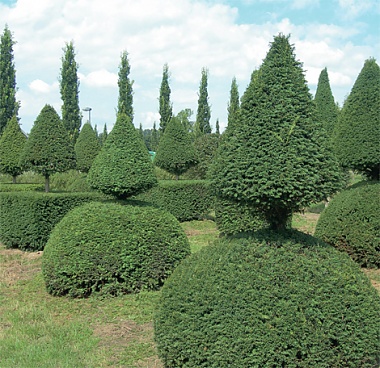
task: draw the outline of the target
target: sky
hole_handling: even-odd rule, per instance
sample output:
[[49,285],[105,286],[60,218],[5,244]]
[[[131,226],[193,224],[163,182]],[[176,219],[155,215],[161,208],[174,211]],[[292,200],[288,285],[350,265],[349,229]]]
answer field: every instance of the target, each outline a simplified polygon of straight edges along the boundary
[[[79,104],[81,109],[91,107],[91,122],[101,133],[105,123],[109,132],[115,123],[118,94],[117,82],[121,53],[127,51],[131,69],[129,77],[133,80],[134,126],[150,129],[155,121],[159,127],[158,99],[164,63],[168,64],[170,75],[171,100],[174,114],[188,107],[194,112],[191,119],[195,121],[202,67],[208,69],[208,92],[211,109],[211,125],[214,130],[217,118],[223,131],[227,124],[227,109],[232,79],[236,76],[240,97],[244,93],[252,72],[260,66],[268,51],[274,36],[280,33],[290,36],[290,42],[294,45],[296,58],[302,62],[310,92],[314,96],[321,70],[326,67],[335,100],[342,106],[367,58],[373,57],[380,62],[380,1],[376,0],[121,0],[0,0],[0,33],[8,25],[14,39],[14,60],[16,69],[17,97],[21,104],[19,115],[22,129],[28,134],[44,104],[50,104],[61,114],[62,101],[59,90],[59,79],[65,43],[73,41],[76,54],[75,60],[79,64],[78,75],[80,81]],[[83,124],[90,116],[83,110]]]

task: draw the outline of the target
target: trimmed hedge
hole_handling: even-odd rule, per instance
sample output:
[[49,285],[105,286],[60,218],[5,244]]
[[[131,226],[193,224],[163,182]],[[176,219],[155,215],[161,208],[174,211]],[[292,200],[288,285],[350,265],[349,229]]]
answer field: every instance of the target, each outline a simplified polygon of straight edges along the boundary
[[42,250],[47,242],[51,231],[56,224],[61,220],[68,211],[77,206],[90,201],[100,200],[105,197],[97,193],[50,193],[28,192],[18,192],[10,193],[4,192],[0,194],[0,241],[8,248],[15,247],[24,250],[33,251]]
[[162,289],[158,310],[154,318],[155,338],[160,356],[166,368],[183,367],[201,368],[248,367],[290,367],[297,368],[316,367],[373,368],[379,363],[380,353],[380,298],[368,279],[356,264],[346,255],[308,235],[295,231],[279,234],[261,231],[248,238],[222,239],[187,258],[174,272]]
[[355,185],[349,189],[341,192],[334,197],[328,206],[322,213],[318,221],[315,232],[315,236],[332,245],[338,249],[348,253],[354,261],[363,267],[376,268],[380,267],[380,215],[379,204],[380,182],[363,182]]
[[14,184],[0,183],[0,192],[18,192],[37,191],[43,191],[45,187],[41,184]]
[[209,189],[209,182],[204,180],[169,180],[167,181],[159,181],[159,185],[146,192],[134,197],[135,199],[148,202],[171,213],[181,222],[204,218],[210,211],[213,207],[214,203],[214,198]]
[[66,215],[54,229],[44,250],[42,268],[48,292],[54,295],[68,295],[72,297],[86,297],[95,292],[114,295],[139,292],[141,290],[156,290],[162,286],[163,282],[172,272],[182,259],[190,254],[190,246],[187,238],[178,221],[170,214],[159,209],[148,207],[139,207],[114,203],[105,203],[93,202],[76,208]]

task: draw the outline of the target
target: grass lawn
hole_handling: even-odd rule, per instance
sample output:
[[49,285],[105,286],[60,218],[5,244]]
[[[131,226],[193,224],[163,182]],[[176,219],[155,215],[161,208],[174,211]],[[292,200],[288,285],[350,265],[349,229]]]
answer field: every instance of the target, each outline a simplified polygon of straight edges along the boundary
[[[139,294],[106,299],[91,297],[87,299],[73,299],[53,297],[46,293],[41,273],[41,252],[28,253],[0,246],[0,368],[47,368],[138,367],[145,368],[162,367],[157,355],[153,338],[152,317],[160,292],[143,292]],[[212,220],[184,222],[182,226],[190,240],[192,252],[196,252],[218,237],[218,232]],[[307,233],[313,233],[319,215],[313,214],[301,214],[294,217],[293,226]],[[380,270],[365,270],[375,286],[380,291]]]

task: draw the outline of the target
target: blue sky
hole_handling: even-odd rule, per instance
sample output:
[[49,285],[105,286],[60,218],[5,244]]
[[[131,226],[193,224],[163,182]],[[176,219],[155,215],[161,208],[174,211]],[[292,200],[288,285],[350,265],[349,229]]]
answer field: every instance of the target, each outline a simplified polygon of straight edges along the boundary
[[[118,93],[117,76],[122,50],[128,51],[131,68],[130,76],[134,81],[134,124],[149,128],[159,121],[158,100],[163,64],[168,63],[170,74],[171,98],[175,114],[185,108],[193,109],[195,118],[202,67],[209,69],[209,100],[211,107],[211,123],[214,127],[217,118],[223,130],[227,120],[227,105],[232,77],[237,77],[240,95],[244,93],[252,71],[259,67],[267,52],[274,35],[279,33],[290,34],[297,58],[303,63],[310,91],[314,95],[320,71],[326,66],[335,100],[342,105],[366,59],[373,57],[380,60],[380,2],[376,0],[252,0],[108,0],[40,0],[35,2],[28,0],[0,0],[0,27],[2,31],[7,23],[16,42],[14,53],[18,91],[17,96],[21,103],[20,116],[23,130],[29,132],[37,115],[46,103],[53,105],[60,114],[61,104],[58,79],[65,42],[74,41],[80,82],[80,107],[92,107],[92,122],[101,132],[106,122],[109,131],[114,124]],[[84,112],[83,120],[87,120],[88,114]]]

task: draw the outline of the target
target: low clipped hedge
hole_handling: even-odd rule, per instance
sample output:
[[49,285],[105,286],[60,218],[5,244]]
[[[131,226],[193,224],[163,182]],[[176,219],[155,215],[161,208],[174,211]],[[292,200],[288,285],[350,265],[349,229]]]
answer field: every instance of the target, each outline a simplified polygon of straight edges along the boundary
[[44,189],[44,185],[40,184],[16,184],[0,183],[0,192],[18,192],[37,191],[43,191]]
[[77,206],[90,201],[101,200],[103,196],[96,193],[55,193],[33,192],[0,192],[0,242],[4,244],[7,248],[18,248],[24,250],[32,251],[43,250],[52,229],[64,216],[68,211]]
[[354,262],[346,255],[308,235],[293,230],[286,233],[278,234],[267,231],[258,232],[246,238],[224,238],[187,258],[174,272],[164,285],[154,320],[155,338],[160,356],[166,368],[183,367],[199,368],[250,367],[284,367],[303,368],[316,367],[373,368],[379,363],[380,353],[380,298],[368,279]]
[[322,213],[318,221],[315,232],[315,236],[332,245],[338,249],[349,254],[351,258],[361,266],[371,268],[380,268],[380,213],[379,204],[380,182],[366,182],[357,184],[350,189],[343,191],[334,197],[328,206]]
[[267,222],[248,204],[234,202],[230,200],[219,198],[215,199],[215,222],[219,230],[222,235],[234,235],[243,232],[259,230],[268,226]]
[[159,185],[146,192],[139,195],[133,198],[148,202],[173,214],[180,222],[201,219],[207,215],[213,207],[214,199],[209,190],[209,182],[204,180],[167,180],[163,181],[159,181]]
[[190,254],[190,246],[187,238],[178,221],[170,214],[159,209],[150,207],[139,207],[114,203],[99,203],[93,202],[76,208],[66,215],[54,229],[45,248],[43,255],[42,270],[48,292],[54,295],[67,295],[73,297],[86,297],[93,293],[109,294],[114,295],[138,292],[143,289],[148,290],[155,290],[161,287],[163,282],[180,262],[184,258]]

